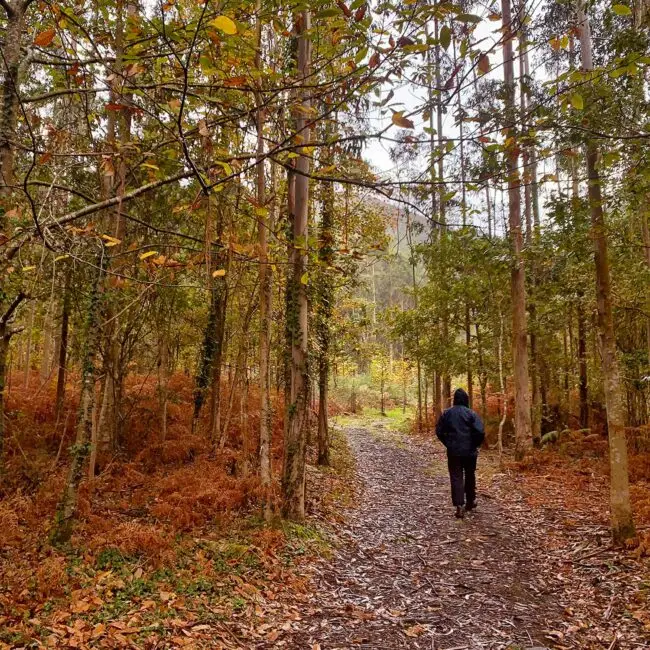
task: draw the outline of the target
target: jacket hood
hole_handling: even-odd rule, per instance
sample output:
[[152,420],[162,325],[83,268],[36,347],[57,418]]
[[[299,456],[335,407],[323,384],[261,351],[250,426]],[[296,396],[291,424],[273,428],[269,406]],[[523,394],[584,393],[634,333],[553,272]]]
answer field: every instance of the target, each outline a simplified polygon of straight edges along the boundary
[[462,406],[469,407],[469,397],[467,393],[461,387],[454,392],[453,401],[453,406]]

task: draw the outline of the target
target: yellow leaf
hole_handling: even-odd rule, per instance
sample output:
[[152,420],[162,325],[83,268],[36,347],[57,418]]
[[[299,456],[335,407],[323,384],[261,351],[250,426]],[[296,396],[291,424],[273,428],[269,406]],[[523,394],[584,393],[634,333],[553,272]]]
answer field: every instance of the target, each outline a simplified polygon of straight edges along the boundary
[[304,273],[300,279],[300,281],[303,285],[307,285],[309,280],[309,275],[307,271],[306,273]]
[[392,120],[393,124],[402,128],[413,129],[415,124],[407,118],[403,116],[402,112],[395,112],[392,116]]
[[139,258],[141,260],[145,260],[150,257],[157,255],[159,253],[156,251],[149,251],[140,255]]
[[237,34],[237,27],[233,20],[223,15],[221,15],[210,21],[209,24],[214,27],[220,30],[228,35],[233,35]]
[[25,271],[31,271],[35,269],[37,267],[33,265],[32,266],[28,266],[22,267],[22,270]]
[[220,270],[215,270],[212,274],[213,277],[222,277],[226,275],[226,270],[224,269],[218,269]]
[[231,166],[231,165],[224,161],[218,161],[218,160],[214,163],[222,167],[226,175],[229,176],[233,174],[233,170]]
[[115,246],[121,243],[121,240],[118,239],[106,234],[102,234],[101,236],[106,242],[105,246],[110,247]]

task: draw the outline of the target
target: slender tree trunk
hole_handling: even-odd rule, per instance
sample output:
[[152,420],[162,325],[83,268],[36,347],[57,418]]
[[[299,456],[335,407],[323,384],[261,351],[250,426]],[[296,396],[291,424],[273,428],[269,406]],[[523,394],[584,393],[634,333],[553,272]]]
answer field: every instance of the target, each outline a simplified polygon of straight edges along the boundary
[[487,373],[485,369],[484,360],[482,338],[479,325],[478,323],[475,324],[477,345],[478,367],[478,371],[481,396],[481,414],[484,422],[486,421],[487,415]]
[[[532,295],[529,300],[528,309],[530,326],[529,330],[530,352],[531,414],[532,439],[535,446],[539,446],[541,439],[541,396],[538,378],[538,352],[536,318],[535,289],[537,283],[535,259],[531,263],[531,271],[532,281],[531,285]],[[525,241],[526,247],[530,249],[539,236],[539,215],[536,154],[534,145],[523,147],[524,187],[524,209],[526,229]],[[525,19],[526,9],[526,0],[521,0],[520,7],[520,34],[519,57],[520,81],[520,113],[522,129],[528,133],[529,128],[526,122],[530,92],[529,87],[530,81],[527,27]]]
[[581,428],[585,429],[589,428],[589,408],[588,385],[587,355],[586,326],[586,321],[584,311],[582,292],[579,291],[577,303],[578,354],[579,370],[579,415]]
[[[121,434],[123,382],[126,361],[121,353],[119,317],[114,312],[115,306],[108,300],[105,316],[108,325],[105,330],[104,392],[96,440],[91,453],[91,470],[94,471],[94,462],[98,454],[107,455],[116,449]],[[128,169],[127,159],[131,137],[132,114],[130,110],[110,111],[107,121],[107,144],[113,151],[113,157],[107,161],[104,170],[104,190],[107,195],[123,196],[126,192]],[[115,50],[114,77],[110,90],[110,101],[130,107],[133,97],[131,92],[122,93],[122,83],[121,72],[124,66],[125,6],[127,20],[135,15],[137,9],[132,0],[118,0],[116,4]],[[119,201],[115,209],[108,216],[107,229],[118,242],[112,249],[109,263],[118,273],[123,262],[120,257],[126,232],[126,219],[122,211],[122,205]],[[112,291],[107,285],[106,291]]]
[[[511,274],[513,352],[514,377],[516,458],[521,459],[526,455],[532,443],[532,431],[528,379],[528,351],[525,277],[524,259],[522,254],[523,242],[521,223],[521,185],[518,164],[519,155],[513,128],[510,134],[510,144],[507,149],[508,192],[509,204],[509,223],[513,262]],[[502,0],[502,9],[504,32],[503,52],[506,93],[505,104],[506,113],[512,122],[515,117],[515,87],[512,40],[514,36],[512,22],[510,0]]]
[[4,467],[5,414],[4,406],[5,400],[5,380],[7,372],[7,360],[11,338],[23,329],[22,327],[18,328],[14,328],[10,325],[15,312],[26,297],[24,293],[20,292],[8,307],[4,314],[0,318],[0,475],[3,475]]
[[[600,176],[597,166],[599,155],[598,147],[591,139],[586,144],[586,156],[589,199],[595,264],[598,324],[605,396],[610,454],[610,492],[612,533],[615,542],[620,543],[635,535],[630,499],[623,385],[617,358],[611,292],[611,283],[608,254],[608,244]],[[590,26],[582,0],[578,0],[577,8],[583,71],[593,70]]]
[[51,536],[52,544],[61,545],[68,542],[72,534],[73,521],[77,505],[78,491],[83,475],[84,464],[89,454],[93,425],[92,418],[95,388],[95,364],[100,332],[98,325],[100,310],[100,288],[104,278],[105,255],[103,250],[97,263],[98,269],[86,314],[84,333],[84,348],[82,356],[82,369],[81,390],[76,431],[76,440],[71,449],[71,461],[67,479],[57,511]]
[[23,371],[23,384],[24,388],[28,388],[30,383],[31,367],[31,357],[33,337],[35,317],[35,314],[37,306],[36,302],[34,302],[30,311],[29,323],[28,328],[26,344],[26,350]]
[[167,335],[168,331],[169,323],[163,322],[163,331],[159,332],[158,376],[158,390],[161,433],[161,441],[164,442],[167,437],[168,421],[169,367],[169,343]]
[[66,371],[68,344],[71,289],[70,287],[71,275],[71,270],[67,268],[64,291],[61,320],[61,324],[58,354],[58,365],[56,395],[56,421],[58,424],[63,410],[65,395]]
[[[650,227],[649,222],[650,218],[647,211],[641,216],[642,222],[642,231],[646,265],[647,265],[650,270]],[[646,340],[648,360],[650,364],[650,292],[648,292],[646,303],[646,310],[648,315],[646,318]]]
[[[446,246],[446,201],[445,196],[446,192],[444,170],[444,157],[442,153],[444,149],[443,124],[443,93],[439,91],[436,109],[438,142],[439,151],[438,158],[438,187],[440,192],[438,220],[440,224],[440,254],[444,257]],[[439,395],[440,400],[438,408],[440,412],[450,405],[451,381],[446,369],[443,369],[441,380],[441,389]],[[442,307],[443,314],[440,325],[443,344],[448,344],[449,334],[449,321],[448,308],[446,302]],[[441,46],[437,45],[434,52],[436,88],[443,88],[441,73]],[[440,32],[438,18],[434,19],[434,38],[438,43]],[[446,279],[442,278],[443,288],[446,289]]]
[[499,456],[499,462],[502,463],[503,449],[503,429],[507,419],[507,413],[508,407],[506,390],[506,386],[503,369],[503,351],[504,329],[504,319],[500,309],[499,314],[500,326],[498,342],[498,352],[497,356],[498,360],[499,376],[502,411],[501,418],[498,429],[497,445]]
[[226,313],[228,298],[227,279],[218,277],[213,289],[216,306],[216,313],[214,337],[214,350],[212,362],[210,417],[210,438],[215,445],[221,439],[221,385],[222,365],[224,354],[224,345],[226,321]]
[[[294,221],[293,226],[293,249],[290,264],[293,270],[291,291],[295,292],[294,308],[296,313],[286,315],[294,322],[291,352],[291,378],[288,423],[286,433],[282,479],[282,513],[285,518],[303,520],[305,513],[305,461],[308,418],[308,381],[307,358],[308,330],[308,305],[306,285],[303,280],[307,267],[309,184],[310,157],[302,151],[296,161]],[[309,33],[311,22],[310,10],[306,9],[296,14],[295,26],[297,38],[297,63],[298,77],[303,80],[309,78],[311,61],[311,45]],[[306,145],[310,141],[308,117],[311,103],[307,90],[301,90],[300,105],[296,119],[296,133]]]
[[[406,217],[407,221],[406,226],[406,233],[409,249],[409,258],[411,269],[411,274],[414,308],[417,313],[419,307],[418,288],[416,278],[416,254],[412,236],[412,224],[408,207],[407,206]],[[417,355],[416,362],[417,384],[417,427],[418,431],[422,431],[422,367],[419,348],[420,344],[419,334],[416,332],[416,339]],[[383,392],[382,395],[382,415],[385,415],[383,405]]]
[[[267,522],[271,519],[272,513],[271,489],[272,485],[271,448],[272,415],[271,398],[270,353],[273,289],[271,269],[269,265],[268,232],[272,227],[273,215],[266,205],[264,154],[265,149],[264,136],[265,112],[263,106],[263,96],[257,96],[257,160],[256,199],[259,213],[258,221],[259,269],[260,301],[259,311],[260,327],[259,349],[260,397],[260,431],[259,448],[260,478],[262,486],[264,507],[264,517]],[[261,16],[262,5],[261,0],[257,0],[257,41],[256,64],[258,70],[262,71],[262,40],[263,28]]]
[[424,418],[424,424],[425,430],[429,429],[428,404],[428,377],[425,372],[424,381],[424,387],[423,385],[424,391],[423,408]]
[[[223,426],[220,433],[219,444],[219,448],[223,450],[228,435],[234,402],[234,395],[243,372],[246,382],[249,329],[252,317],[258,306],[256,290],[254,291],[242,320],[241,331],[241,342],[236,357],[234,373],[231,379],[231,387],[226,414]],[[250,459],[246,459],[247,464]]]
[[[317,315],[316,325],[317,329],[318,355],[318,464],[325,466],[330,465],[330,456],[329,452],[330,440],[328,417],[328,401],[330,362],[330,325],[333,309],[334,289],[331,276],[334,259],[334,185],[328,182],[322,189],[322,205],[319,244],[319,277]],[[331,164],[332,156],[328,153],[323,159],[326,166]],[[327,129],[326,137],[332,136]]]

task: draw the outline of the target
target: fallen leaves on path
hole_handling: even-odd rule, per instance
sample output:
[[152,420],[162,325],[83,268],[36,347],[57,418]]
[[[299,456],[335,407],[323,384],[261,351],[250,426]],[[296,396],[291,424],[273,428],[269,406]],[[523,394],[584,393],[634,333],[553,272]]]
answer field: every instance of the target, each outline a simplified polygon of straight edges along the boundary
[[254,647],[301,647],[386,649],[409,648],[436,648],[440,650],[538,648],[602,648],[606,650],[648,647],[642,608],[633,613],[633,602],[648,586],[647,565],[609,547],[608,531],[597,515],[590,518],[562,506],[561,483],[541,494],[517,474],[498,471],[490,454],[480,457],[479,509],[459,522],[452,517],[444,453],[439,444],[374,427],[349,427],[347,432],[357,460],[360,500],[338,532],[340,541],[335,558],[322,560],[313,569],[313,593],[305,607],[302,619],[291,624],[271,645],[263,644]]

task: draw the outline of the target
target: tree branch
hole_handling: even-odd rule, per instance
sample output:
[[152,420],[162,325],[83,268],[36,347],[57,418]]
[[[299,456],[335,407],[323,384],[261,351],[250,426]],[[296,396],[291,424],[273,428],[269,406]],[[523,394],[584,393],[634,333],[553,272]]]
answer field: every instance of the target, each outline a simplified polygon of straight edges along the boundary
[[6,311],[4,315],[0,317],[0,328],[6,326],[8,322],[11,318],[16,309],[18,308],[22,301],[26,299],[26,295],[22,290],[14,299]]

